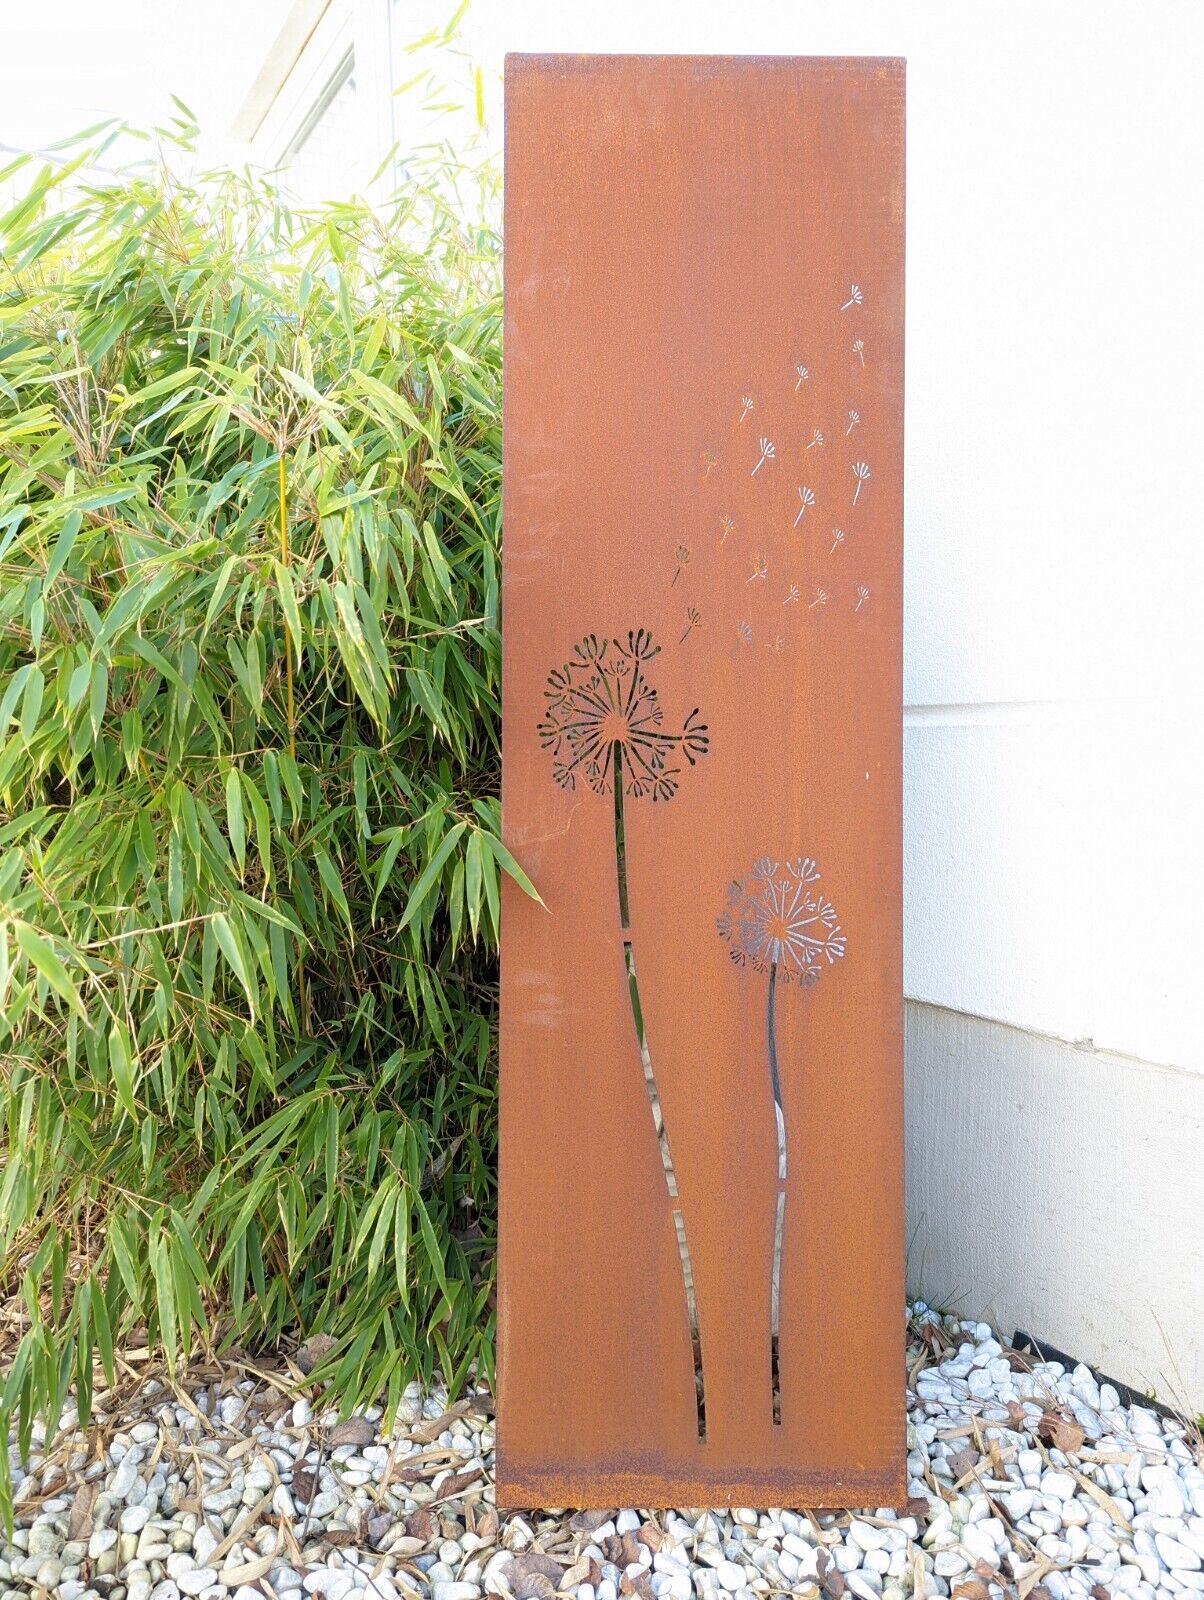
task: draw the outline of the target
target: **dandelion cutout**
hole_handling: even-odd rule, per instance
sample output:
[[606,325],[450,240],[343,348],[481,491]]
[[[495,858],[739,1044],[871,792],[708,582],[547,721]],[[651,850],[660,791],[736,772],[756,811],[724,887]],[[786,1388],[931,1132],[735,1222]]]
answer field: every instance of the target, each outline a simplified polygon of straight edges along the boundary
[[718,464],[718,458],[713,455],[703,451],[700,455],[700,464],[703,469],[704,477],[708,477]]
[[692,552],[687,546],[679,545],[674,553],[677,564],[670,586],[675,585],[683,569],[690,561]]
[[741,412],[738,420],[742,423],[753,408],[755,403],[753,398],[749,396],[741,396]]
[[625,640],[588,634],[575,645],[570,660],[548,673],[545,690],[545,711],[537,729],[541,746],[551,754],[553,778],[562,789],[574,791],[579,776],[596,796],[612,795],[620,950],[650,1113],[668,1191],[680,1265],[686,1316],[693,1350],[698,1435],[705,1437],[705,1386],[693,1273],[671,1151],[639,999],[629,907],[625,798],[668,803],[677,792],[686,768],[693,768],[709,751],[709,735],[696,707],[677,728],[667,730],[659,693],[649,679],[649,669],[660,648],[646,629],[628,631]]
[[686,615],[687,619],[687,626],[678,643],[684,643],[692,631],[701,625],[701,614],[695,607],[688,607]]
[[742,620],[737,623],[736,633],[739,645],[750,645],[753,641],[753,632],[749,622]]
[[835,552],[840,544],[844,542],[845,538],[845,534],[843,530],[839,528],[832,528],[833,543],[830,548],[830,554]]
[[808,487],[798,485],[797,492],[800,503],[800,507],[791,527],[797,528],[799,522],[803,517],[807,509],[815,503],[815,496],[813,491]]
[[861,421],[859,413],[855,409],[851,409],[847,412],[848,426],[846,430],[846,438],[853,430]]
[[851,471],[856,481],[852,504],[856,505],[862,486],[871,476],[871,470],[865,462],[860,461],[852,464]]
[[746,583],[751,583],[755,581],[767,579],[767,566],[763,557],[759,554],[754,556],[754,564],[753,571],[746,580]]
[[774,445],[768,438],[762,437],[759,441],[760,456],[750,475],[754,477],[766,460],[773,460],[776,454]]
[[768,644],[764,647],[773,653],[781,653],[786,645],[783,637],[780,633],[772,644]]
[[798,364],[795,369],[797,376],[797,381],[794,387],[794,392],[798,392],[804,382],[808,380],[810,375],[808,367],[802,364]]
[[814,598],[809,602],[808,609],[812,609],[825,606],[829,598],[827,592],[821,587],[817,587],[814,593]]
[[775,1122],[777,1191],[770,1282],[771,1325],[770,1340],[773,1424],[782,1423],[779,1354],[782,1255],[788,1162],[787,1127],[782,1093],[777,1043],[776,1004],[778,987],[793,984],[805,989],[813,988],[825,970],[844,957],[846,942],[834,904],[815,888],[821,875],[814,859],[805,856],[780,864],[766,856],[757,861],[745,878],[731,881],[716,927],[735,966],[766,978],[766,1055]]
[[537,727],[541,745],[553,755],[553,777],[562,788],[572,791],[579,775],[595,794],[618,793],[665,802],[675,795],[684,769],[675,763],[684,760],[691,769],[708,750],[709,742],[706,726],[697,722],[697,709],[688,714],[681,732],[666,732],[658,692],[648,680],[648,664],[661,651],[646,629],[629,632],[625,641],[587,636],[576,645],[570,661],[547,675],[545,716]]
[[730,516],[725,515],[720,518],[721,533],[720,544],[724,542],[729,534],[735,530],[736,525],[734,521]]
[[864,351],[864,340],[859,338],[852,343],[852,352],[859,357],[862,366],[866,366]]
[[822,447],[824,443],[824,436],[821,430],[816,428],[810,441],[805,448],[807,450],[817,447]]
[[849,297],[840,308],[843,311],[855,306],[861,306],[863,299],[863,294],[861,288],[856,284],[850,285],[850,292]]
[[792,583],[782,603],[786,605],[799,602],[800,598],[800,590],[798,585]]
[[856,602],[853,608],[855,612],[860,611],[865,603],[870,597],[870,590],[864,585],[858,585],[856,589]]

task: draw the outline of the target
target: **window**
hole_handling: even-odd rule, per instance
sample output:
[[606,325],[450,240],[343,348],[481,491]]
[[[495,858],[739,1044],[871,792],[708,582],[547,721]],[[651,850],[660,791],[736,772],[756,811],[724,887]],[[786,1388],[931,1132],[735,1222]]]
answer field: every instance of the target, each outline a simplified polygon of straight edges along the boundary
[[279,173],[282,186],[301,202],[336,199],[367,188],[394,143],[390,28],[393,14],[388,0],[296,0],[235,120],[232,132],[249,145],[253,164]]

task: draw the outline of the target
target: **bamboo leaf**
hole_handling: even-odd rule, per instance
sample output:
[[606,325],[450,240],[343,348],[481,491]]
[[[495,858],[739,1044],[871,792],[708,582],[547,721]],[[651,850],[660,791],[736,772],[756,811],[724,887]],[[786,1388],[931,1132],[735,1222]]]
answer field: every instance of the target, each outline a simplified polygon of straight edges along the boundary
[[538,892],[527,875],[504,844],[493,834],[483,830],[479,835],[504,871],[509,875],[528,896],[543,907],[544,903]]
[[246,836],[241,787],[237,768],[231,768],[226,777],[225,788],[227,831],[238,867],[240,878],[245,875]]
[[441,869],[468,825],[462,822],[454,825],[443,837],[431,858],[411,889],[399,927],[403,928],[411,922],[431,892]]
[[129,1039],[123,1024],[115,1020],[110,1029],[108,1043],[109,1064],[119,1103],[132,1120],[137,1122],[137,1109],[134,1096],[135,1068]]
[[82,512],[78,509],[72,509],[66,515],[46,568],[45,585],[48,589],[64,569],[69,558],[82,524]]
[[69,975],[66,968],[49,941],[27,924],[19,921],[14,924],[14,932],[17,945],[52,990],[69,1005],[72,1011],[83,1021],[88,1020],[75,985]]

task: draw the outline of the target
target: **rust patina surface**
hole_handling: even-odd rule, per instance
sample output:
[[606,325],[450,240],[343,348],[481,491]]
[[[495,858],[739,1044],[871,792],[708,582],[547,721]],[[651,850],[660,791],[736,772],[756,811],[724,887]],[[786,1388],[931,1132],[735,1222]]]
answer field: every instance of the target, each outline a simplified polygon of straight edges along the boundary
[[891,60],[517,56],[507,62],[503,817],[506,840],[540,889],[544,909],[507,884],[503,893],[498,1496],[504,1505],[886,1505],[904,1498],[900,857],[903,301],[903,63]]

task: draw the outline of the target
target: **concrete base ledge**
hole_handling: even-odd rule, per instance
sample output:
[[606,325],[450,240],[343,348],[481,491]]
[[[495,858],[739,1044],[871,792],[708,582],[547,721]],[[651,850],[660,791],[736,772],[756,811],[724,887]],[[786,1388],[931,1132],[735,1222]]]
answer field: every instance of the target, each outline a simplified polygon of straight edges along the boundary
[[1194,1415],[1204,1407],[1204,1075],[1145,1064],[916,1001],[906,1005],[907,1287],[934,1305],[991,1321],[1007,1335],[1018,1326],[1144,1392]]

